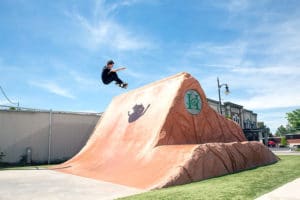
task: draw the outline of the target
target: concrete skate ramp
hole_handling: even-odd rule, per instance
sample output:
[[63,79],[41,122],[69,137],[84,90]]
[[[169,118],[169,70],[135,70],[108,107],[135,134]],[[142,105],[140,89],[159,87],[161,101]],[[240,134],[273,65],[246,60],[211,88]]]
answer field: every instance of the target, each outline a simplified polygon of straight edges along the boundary
[[148,189],[158,188],[187,183],[251,168],[276,162],[278,158],[259,142],[247,142],[240,127],[234,122],[225,118],[214,111],[208,104],[204,93],[197,80],[187,73],[181,73],[176,75],[148,85],[121,95],[114,98],[102,118],[97,124],[91,137],[83,149],[73,158],[60,166],[65,168],[60,171],[77,175],[116,183],[137,188]]

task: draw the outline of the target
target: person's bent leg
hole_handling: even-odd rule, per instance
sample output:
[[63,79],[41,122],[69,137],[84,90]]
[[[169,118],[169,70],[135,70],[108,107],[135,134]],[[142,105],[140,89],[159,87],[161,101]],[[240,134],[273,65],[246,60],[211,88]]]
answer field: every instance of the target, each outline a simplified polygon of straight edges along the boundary
[[114,81],[116,81],[117,84],[123,84],[124,83],[118,76],[116,72],[111,72],[110,75]]
[[111,82],[115,80],[110,76],[107,76],[106,78],[102,80],[105,85],[106,83],[106,85],[111,83]]

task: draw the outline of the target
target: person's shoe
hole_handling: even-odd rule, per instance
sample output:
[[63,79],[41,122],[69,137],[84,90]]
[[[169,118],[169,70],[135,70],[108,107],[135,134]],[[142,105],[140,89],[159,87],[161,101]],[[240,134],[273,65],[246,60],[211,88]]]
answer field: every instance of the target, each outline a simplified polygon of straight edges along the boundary
[[116,85],[120,87],[122,87],[122,83],[119,83],[115,82]]
[[122,83],[121,82],[120,87],[126,89],[128,85],[127,83]]

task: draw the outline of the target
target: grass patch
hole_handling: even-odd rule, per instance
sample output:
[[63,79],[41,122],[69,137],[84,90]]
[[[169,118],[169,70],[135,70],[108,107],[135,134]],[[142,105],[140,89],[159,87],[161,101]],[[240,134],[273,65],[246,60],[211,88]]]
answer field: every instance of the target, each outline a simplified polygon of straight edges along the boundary
[[229,199],[254,199],[288,182],[300,177],[300,156],[278,156],[282,159],[274,164],[245,171],[238,173],[210,179],[180,186],[176,186],[164,189],[156,190],[128,197],[122,199],[130,200],[153,199],[179,200],[184,199],[220,199],[224,200]]

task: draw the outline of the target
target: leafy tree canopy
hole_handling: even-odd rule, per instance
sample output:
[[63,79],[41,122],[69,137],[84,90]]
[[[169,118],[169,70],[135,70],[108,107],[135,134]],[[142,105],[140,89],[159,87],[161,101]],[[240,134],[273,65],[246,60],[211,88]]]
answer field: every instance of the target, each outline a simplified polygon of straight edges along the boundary
[[300,130],[300,109],[297,109],[293,111],[286,114],[288,116],[286,117],[291,128],[291,132],[296,132],[294,131]]

